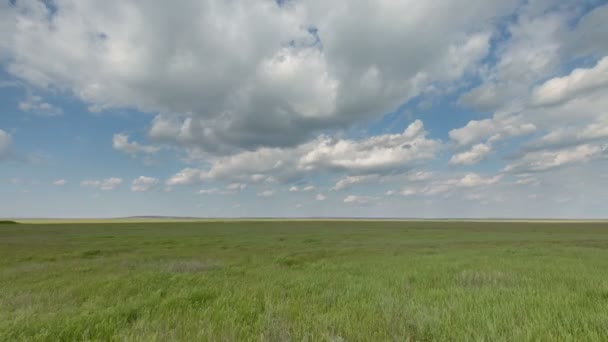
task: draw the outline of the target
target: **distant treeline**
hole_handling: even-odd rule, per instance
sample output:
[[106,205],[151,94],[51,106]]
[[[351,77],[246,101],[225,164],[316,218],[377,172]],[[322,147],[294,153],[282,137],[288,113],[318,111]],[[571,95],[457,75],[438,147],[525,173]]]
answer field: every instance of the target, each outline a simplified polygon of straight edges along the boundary
[[8,220],[0,220],[0,224],[19,224],[16,221]]

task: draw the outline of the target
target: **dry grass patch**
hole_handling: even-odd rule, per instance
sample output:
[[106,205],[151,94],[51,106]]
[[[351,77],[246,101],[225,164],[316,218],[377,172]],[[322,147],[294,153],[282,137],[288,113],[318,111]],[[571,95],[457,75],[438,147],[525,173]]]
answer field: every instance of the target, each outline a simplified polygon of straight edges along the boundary
[[516,282],[512,275],[499,271],[464,271],[457,275],[457,282],[459,286],[471,288],[492,287],[506,287],[511,286]]

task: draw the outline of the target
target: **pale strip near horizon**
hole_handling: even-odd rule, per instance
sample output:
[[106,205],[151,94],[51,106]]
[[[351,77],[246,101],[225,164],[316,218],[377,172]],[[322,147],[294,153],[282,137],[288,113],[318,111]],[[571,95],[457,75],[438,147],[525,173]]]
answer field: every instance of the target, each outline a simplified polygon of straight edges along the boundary
[[138,217],[136,218],[9,218],[6,220],[12,220],[24,224],[71,224],[94,223],[188,223],[237,222],[342,222],[467,222],[478,223],[489,222],[504,223],[608,223],[608,219],[560,219],[542,218],[538,219],[522,218],[431,218],[358,218],[354,217],[350,218],[333,218],[329,217],[325,218],[296,218],[280,217],[274,218],[270,217],[260,218],[253,217],[233,218],[184,218],[162,217],[154,218]]

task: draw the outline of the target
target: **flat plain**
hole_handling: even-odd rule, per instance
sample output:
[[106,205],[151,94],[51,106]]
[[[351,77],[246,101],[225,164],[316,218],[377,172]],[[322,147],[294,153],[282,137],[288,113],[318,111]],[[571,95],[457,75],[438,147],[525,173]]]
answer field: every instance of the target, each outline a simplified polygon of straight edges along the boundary
[[522,341],[605,340],[608,335],[608,222],[523,222],[293,220],[227,221],[215,220],[203,222],[61,222],[54,224],[0,224],[0,341],[73,341],[77,340],[190,341],[403,341],[451,340]]

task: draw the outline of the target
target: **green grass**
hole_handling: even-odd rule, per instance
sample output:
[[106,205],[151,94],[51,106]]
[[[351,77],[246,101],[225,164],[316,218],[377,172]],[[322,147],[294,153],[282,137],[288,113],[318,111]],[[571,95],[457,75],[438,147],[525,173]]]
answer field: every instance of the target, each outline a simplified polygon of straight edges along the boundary
[[398,341],[449,340],[522,341],[605,340],[608,335],[608,223],[448,222],[383,222],[313,221],[219,222],[202,222],[37,224],[3,225],[0,229],[0,341],[33,341],[114,340],[163,341],[171,340],[250,341]]

